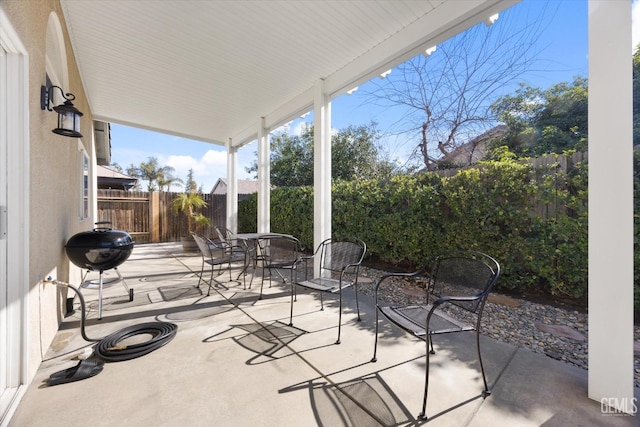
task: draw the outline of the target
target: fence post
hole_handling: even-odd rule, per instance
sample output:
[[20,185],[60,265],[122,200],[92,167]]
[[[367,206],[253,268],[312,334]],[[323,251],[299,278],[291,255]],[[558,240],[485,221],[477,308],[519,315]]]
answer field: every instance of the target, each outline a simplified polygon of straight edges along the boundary
[[151,242],[156,243],[160,242],[160,213],[159,192],[153,191],[149,193],[150,198],[149,203],[149,231],[150,235],[149,237]]

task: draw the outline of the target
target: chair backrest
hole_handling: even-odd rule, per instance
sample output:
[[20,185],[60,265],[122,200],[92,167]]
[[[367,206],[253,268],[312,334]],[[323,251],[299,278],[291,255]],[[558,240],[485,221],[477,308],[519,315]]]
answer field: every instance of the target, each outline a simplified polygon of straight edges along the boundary
[[191,232],[192,235],[201,253],[204,257],[210,257],[211,255],[210,249],[208,243],[207,238],[197,233],[193,232]]
[[221,242],[225,242],[226,243],[231,244],[233,233],[228,228],[221,226],[215,226],[215,229],[218,236]]
[[203,257],[211,259],[224,258],[224,248],[221,244],[214,241],[206,237],[192,231],[192,235]]
[[259,250],[258,256],[268,265],[275,266],[292,266],[297,263],[301,256],[301,245],[298,239],[292,236],[282,235],[277,234],[271,235],[267,234],[259,238],[257,243]]
[[356,275],[366,252],[366,245],[362,240],[352,237],[335,237],[324,240],[318,247],[316,254],[320,254],[320,266],[321,270],[333,272],[340,272],[349,266],[353,266]]
[[210,257],[210,252],[204,236],[194,232],[191,232],[191,234],[198,247],[200,252],[203,257],[203,258]]
[[476,313],[482,309],[490,291],[498,279],[501,270],[498,262],[490,256],[480,252],[472,251],[460,251],[443,254],[436,258],[430,274],[428,288],[430,292],[436,295],[460,295],[477,296],[478,298],[471,301],[457,301],[453,303],[458,306],[469,311]]

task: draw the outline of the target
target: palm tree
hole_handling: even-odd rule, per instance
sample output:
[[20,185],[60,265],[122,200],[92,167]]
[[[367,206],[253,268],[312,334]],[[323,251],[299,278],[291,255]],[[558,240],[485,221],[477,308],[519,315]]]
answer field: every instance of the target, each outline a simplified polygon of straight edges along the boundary
[[162,192],[164,186],[168,192],[172,185],[182,187],[183,183],[182,179],[175,177],[169,172],[163,172],[157,180],[158,186]]
[[200,193],[194,192],[182,192],[172,201],[172,209],[175,214],[182,213],[187,216],[189,234],[190,233],[195,230],[193,226],[195,222],[201,226],[210,223],[210,220],[202,214],[196,211],[208,205]]
[[172,184],[176,182],[182,182],[173,176],[174,168],[170,166],[166,166],[160,167],[156,157],[149,157],[147,162],[142,162],[136,170],[136,176],[144,180],[148,181],[148,191],[161,190],[163,186]]

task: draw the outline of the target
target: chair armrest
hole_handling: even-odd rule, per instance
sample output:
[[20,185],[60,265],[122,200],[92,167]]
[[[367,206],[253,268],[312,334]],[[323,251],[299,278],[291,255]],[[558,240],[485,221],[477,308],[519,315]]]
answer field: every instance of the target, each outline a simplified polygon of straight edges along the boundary
[[470,302],[472,301],[476,301],[482,297],[482,293],[474,296],[440,296],[437,300],[433,302],[433,305],[436,306],[446,303],[450,303],[458,301],[463,302],[461,301],[466,301]]
[[409,273],[399,272],[395,272],[387,273],[381,276],[376,284],[374,288],[374,301],[377,306],[379,288],[390,278],[410,278],[419,276],[423,272],[420,270],[418,271]]
[[376,285],[376,289],[378,289],[382,283],[386,281],[387,279],[395,277],[407,278],[411,278],[419,276],[423,274],[423,270],[419,270],[417,271],[408,273],[400,272],[395,272],[387,273],[381,276]]

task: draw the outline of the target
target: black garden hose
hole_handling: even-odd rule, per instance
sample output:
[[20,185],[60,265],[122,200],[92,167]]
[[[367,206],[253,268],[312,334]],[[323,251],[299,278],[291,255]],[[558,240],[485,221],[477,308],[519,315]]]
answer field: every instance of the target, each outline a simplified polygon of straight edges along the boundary
[[[147,354],[163,346],[174,338],[177,330],[177,325],[166,322],[150,322],[131,326],[124,328],[109,335],[99,341],[94,350],[97,356],[108,362],[114,362],[127,360],[139,357]],[[133,336],[142,334],[148,334],[153,336],[151,340],[136,344],[119,345],[121,342]]]
[[[48,278],[43,283],[52,283],[58,286],[68,287],[74,290],[79,299],[81,308],[81,326],[80,331],[84,340],[91,342],[97,342],[94,352],[105,361],[114,362],[128,360],[145,355],[163,346],[175,337],[177,330],[177,325],[169,322],[150,322],[127,327],[113,333],[103,338],[95,339],[88,337],[85,332],[85,302],[81,292],[75,287],[67,283]],[[137,344],[119,345],[119,343],[133,336],[142,334],[146,334],[154,336],[151,340]]]

